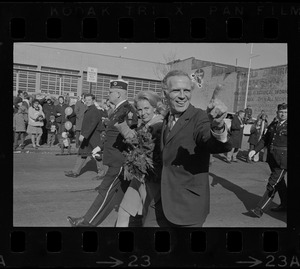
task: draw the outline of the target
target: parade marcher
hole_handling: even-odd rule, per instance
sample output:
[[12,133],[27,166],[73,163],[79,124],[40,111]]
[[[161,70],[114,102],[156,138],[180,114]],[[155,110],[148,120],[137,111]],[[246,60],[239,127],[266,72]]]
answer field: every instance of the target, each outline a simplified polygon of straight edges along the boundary
[[[250,135],[248,140],[249,146],[249,152],[254,149],[260,139],[263,132],[262,120],[261,119],[257,119],[252,125],[250,129]],[[259,159],[259,153],[258,153],[254,155],[253,159],[256,163]],[[253,161],[247,157],[247,162],[250,163]]]
[[47,143],[48,147],[54,146],[54,145],[56,138],[57,132],[59,127],[55,120],[55,116],[53,115],[52,114],[49,118],[49,120],[46,125],[47,133]]
[[26,125],[28,121],[28,116],[25,107],[21,105],[20,107],[19,105],[18,112],[14,114],[13,121],[13,127],[15,132],[14,143],[14,150],[16,150],[17,149],[19,145],[18,143],[19,137],[21,140],[21,149],[24,149],[25,145],[24,143],[25,141],[26,129]]
[[32,100],[32,105],[28,110],[28,120],[27,133],[31,135],[31,139],[33,148],[37,148],[41,145],[39,144],[42,133],[42,127],[44,124],[44,120],[45,116],[43,110],[42,112],[42,108],[37,99]]
[[[92,151],[97,145],[101,144],[101,133],[104,129],[102,122],[102,115],[101,110],[98,110],[94,104],[95,100],[95,96],[92,94],[85,94],[85,103],[87,107],[84,113],[81,129],[81,133],[79,137],[80,145],[78,152],[78,154],[74,168],[70,171],[65,172],[65,175],[69,177],[74,177],[74,178],[78,177],[82,169],[88,161],[92,160]],[[97,166],[98,162],[96,161]]]
[[230,161],[237,162],[237,155],[242,144],[244,125],[243,120],[245,113],[243,110],[239,110],[237,114],[238,115],[234,115],[231,123],[230,132],[231,141],[232,145],[232,149],[227,154],[226,159],[228,163],[232,163]]
[[[111,212],[115,205],[119,205],[127,189],[129,182],[121,178],[122,167],[125,159],[123,152],[126,148],[123,135],[121,134],[116,126],[121,126],[128,127],[127,132],[129,137],[131,132],[133,137],[134,131],[130,129],[127,124],[127,115],[131,111],[134,115],[133,125],[137,123],[137,119],[136,112],[127,100],[127,91],[128,83],[122,80],[114,80],[110,82],[109,101],[115,105],[114,111],[110,114],[106,129],[106,135],[103,152],[103,163],[109,167],[103,180],[97,189],[99,193],[95,200],[84,216],[79,218],[67,217],[68,220],[72,226],[95,226],[99,225],[107,215]],[[99,147],[94,149],[94,153],[99,151]]]
[[249,152],[249,158],[253,157],[254,155],[266,146],[267,146],[268,150],[267,162],[268,162],[271,172],[266,188],[266,190],[262,198],[258,203],[256,208],[251,210],[252,214],[257,217],[261,217],[267,210],[277,191],[279,195],[281,202],[279,206],[271,209],[273,211],[278,212],[282,211],[286,211],[287,207],[287,188],[284,177],[287,171],[287,104],[283,103],[278,105],[277,112],[277,116],[276,120],[271,123],[268,128],[265,134],[258,143],[255,148],[255,149]]
[[194,84],[188,74],[180,70],[172,70],[167,74],[163,80],[164,95],[166,96],[170,110],[163,123],[161,141],[162,156],[161,195],[160,201],[156,203],[154,207],[150,206],[144,223],[145,227],[161,226],[166,227],[202,227],[209,212],[210,197],[209,186],[209,167],[210,153],[223,153],[229,151],[231,147],[227,134],[227,129],[224,120],[226,116],[227,108],[222,101],[218,99],[219,91],[221,87],[216,88],[210,103],[205,111],[190,104]]
[[75,142],[76,148],[79,148],[80,144],[79,137],[81,133],[82,121],[83,121],[84,113],[87,108],[87,107],[84,102],[84,93],[82,93],[75,105],[74,110],[74,111],[76,115],[76,120],[75,127],[76,125],[75,136]]
[[[97,171],[98,169],[97,175],[91,180],[99,180],[103,179],[108,169],[108,166],[103,164],[103,161],[99,154],[99,158],[97,158]],[[104,121],[107,117],[107,111],[100,105],[96,102],[95,101],[95,105],[97,109],[101,110],[101,111],[102,118],[101,118],[103,125],[104,123]],[[98,146],[101,148],[103,148],[103,144],[105,139],[105,129],[103,129],[100,135],[101,138],[100,143]],[[106,127],[105,124],[104,127]]]
[[149,170],[142,180],[135,177],[132,178],[118,210],[118,216],[116,224],[116,227],[135,227],[142,226],[143,222],[142,219],[147,213],[148,206],[155,206],[156,202],[158,202],[160,198],[160,181],[162,165],[161,160],[160,144],[162,125],[164,116],[163,116],[157,111],[158,107],[160,111],[164,112],[160,106],[161,99],[154,91],[142,91],[137,94],[134,100],[135,107],[139,116],[142,121],[137,128],[137,130],[143,129],[143,131],[151,134],[151,139],[154,139],[155,146],[154,146],[152,154],[153,167],[153,171]]

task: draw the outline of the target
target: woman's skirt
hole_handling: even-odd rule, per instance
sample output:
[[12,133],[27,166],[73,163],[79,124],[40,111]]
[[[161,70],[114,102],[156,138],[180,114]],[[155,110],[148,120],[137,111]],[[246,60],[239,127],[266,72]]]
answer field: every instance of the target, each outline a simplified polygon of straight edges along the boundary
[[27,133],[30,134],[43,134],[43,132],[42,127],[38,126],[36,126],[28,125],[27,129]]

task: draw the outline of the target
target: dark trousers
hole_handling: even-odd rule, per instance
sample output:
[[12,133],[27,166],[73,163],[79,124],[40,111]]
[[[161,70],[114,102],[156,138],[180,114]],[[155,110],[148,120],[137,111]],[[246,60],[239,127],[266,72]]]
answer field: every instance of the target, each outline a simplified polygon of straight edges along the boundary
[[82,169],[89,161],[93,160],[96,162],[97,168],[97,174],[102,176],[105,172],[106,174],[107,166],[103,164],[102,160],[98,161],[96,160],[91,156],[83,157],[79,155],[78,155],[76,159],[76,161],[73,169],[71,170],[75,173],[79,175]]
[[81,133],[81,131],[80,130],[76,130],[75,133],[75,141],[76,147],[77,149],[80,145],[79,137]]
[[98,189],[99,194],[98,195],[91,206],[86,213],[84,217],[85,222],[93,226],[98,226],[111,212],[114,208],[118,208],[122,200],[130,182],[123,179],[123,175],[120,175],[121,171],[121,167],[109,167],[105,176],[103,180]]
[[17,148],[19,146],[18,141],[20,137],[21,140],[21,145],[24,146],[25,136],[25,132],[15,132],[14,143],[14,148]]
[[286,173],[286,169],[277,168],[273,168],[274,167],[271,168],[272,172],[269,178],[268,183],[269,184],[275,188],[272,191],[266,190],[262,198],[259,202],[257,206],[258,207],[264,211],[268,211],[267,210],[275,195],[278,190],[278,193],[281,201],[281,205],[283,206],[287,206],[287,188],[284,177]]
[[171,222],[165,217],[163,210],[161,199],[159,201],[154,203],[154,202],[149,206],[147,214],[144,221],[144,227],[175,227],[179,228],[192,227],[202,227],[204,222],[205,221],[189,225],[178,225]]
[[46,122],[44,122],[44,125],[42,127],[43,135],[42,133],[41,140],[41,144],[43,144],[47,143],[48,132],[47,131],[46,126],[45,128]]

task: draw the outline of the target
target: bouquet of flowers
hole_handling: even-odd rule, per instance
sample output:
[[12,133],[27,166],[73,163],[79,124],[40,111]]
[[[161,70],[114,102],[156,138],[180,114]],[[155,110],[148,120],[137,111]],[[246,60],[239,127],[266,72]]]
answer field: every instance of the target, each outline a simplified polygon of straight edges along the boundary
[[152,157],[155,144],[154,143],[154,139],[152,139],[152,135],[144,128],[136,131],[136,134],[134,138],[129,138],[125,140],[128,145],[128,150],[122,153],[125,155],[124,172],[124,180],[132,180],[134,177],[140,181],[144,182],[145,175],[150,171],[154,169]]

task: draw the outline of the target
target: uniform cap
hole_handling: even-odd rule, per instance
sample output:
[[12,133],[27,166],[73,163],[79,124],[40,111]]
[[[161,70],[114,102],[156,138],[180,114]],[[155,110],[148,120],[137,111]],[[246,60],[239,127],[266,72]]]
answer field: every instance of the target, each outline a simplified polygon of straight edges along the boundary
[[111,80],[110,83],[110,88],[122,89],[127,91],[128,84],[129,83],[123,80]]
[[285,103],[281,103],[283,104],[279,104],[277,108],[278,112],[280,110],[287,109],[287,104]]

